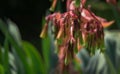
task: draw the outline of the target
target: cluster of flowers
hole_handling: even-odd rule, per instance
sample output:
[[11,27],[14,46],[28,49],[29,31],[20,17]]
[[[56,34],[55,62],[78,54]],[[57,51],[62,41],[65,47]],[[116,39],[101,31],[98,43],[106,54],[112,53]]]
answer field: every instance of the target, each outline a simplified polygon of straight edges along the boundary
[[[80,6],[76,6],[76,2],[73,0],[67,0],[66,3],[66,7],[67,11],[63,13],[57,12],[54,13],[47,16],[46,19],[46,23],[44,27],[40,36],[43,37],[46,31],[47,29],[48,31],[48,25],[50,25],[54,27],[54,29],[52,29],[53,34],[54,32],[55,38],[55,43],[57,47],[58,45],[58,53],[59,63],[65,65],[70,63],[73,58],[75,57],[75,53],[79,51],[82,48],[86,48],[90,54],[94,54],[95,50],[98,49],[102,50],[104,46],[104,36],[103,27],[106,27],[112,24],[114,21],[107,22],[106,19],[104,19],[95,15],[90,9],[90,6],[86,7],[85,8],[86,0],[81,0],[81,1],[79,5]],[[53,5],[54,7],[57,0],[54,0]],[[62,68],[63,66],[63,65],[61,66]]]

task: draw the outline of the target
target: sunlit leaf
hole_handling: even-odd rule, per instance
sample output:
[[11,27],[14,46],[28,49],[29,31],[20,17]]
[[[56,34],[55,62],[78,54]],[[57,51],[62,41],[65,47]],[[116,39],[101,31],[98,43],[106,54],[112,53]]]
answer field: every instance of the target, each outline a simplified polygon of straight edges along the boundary
[[21,39],[20,32],[18,28],[15,23],[10,20],[7,20],[8,28],[8,29],[10,33],[13,37],[17,43],[17,44],[21,45]]
[[[19,66],[16,65],[15,62],[17,60],[13,54],[14,53],[9,52],[8,57],[9,55],[9,63],[10,67],[9,70],[10,68],[10,73],[13,74],[17,74],[18,70],[17,72]],[[20,72],[18,73],[22,73],[24,72]],[[17,63],[18,63],[18,62],[17,61]],[[19,64],[20,64],[20,63],[19,62]]]

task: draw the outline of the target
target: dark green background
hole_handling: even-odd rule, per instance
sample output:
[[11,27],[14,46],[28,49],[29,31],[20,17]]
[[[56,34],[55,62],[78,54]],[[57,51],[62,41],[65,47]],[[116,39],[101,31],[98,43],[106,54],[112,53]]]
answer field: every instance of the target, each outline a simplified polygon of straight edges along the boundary
[[40,43],[38,43],[42,40],[39,37],[40,32],[42,27],[41,20],[43,16],[45,16],[46,9],[49,9],[51,2],[48,0],[0,0],[0,19],[1,17],[4,21],[5,20],[9,18],[10,19],[17,24],[17,25],[20,30],[21,35],[24,41],[25,40],[29,41],[31,42],[38,47],[40,47]]

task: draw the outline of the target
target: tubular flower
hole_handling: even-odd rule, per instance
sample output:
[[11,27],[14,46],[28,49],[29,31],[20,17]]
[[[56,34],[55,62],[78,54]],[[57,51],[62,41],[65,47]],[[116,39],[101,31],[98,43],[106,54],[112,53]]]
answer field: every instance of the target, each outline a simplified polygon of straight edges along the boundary
[[57,0],[53,0],[52,4],[50,8],[51,11],[54,11],[55,8],[57,3]]

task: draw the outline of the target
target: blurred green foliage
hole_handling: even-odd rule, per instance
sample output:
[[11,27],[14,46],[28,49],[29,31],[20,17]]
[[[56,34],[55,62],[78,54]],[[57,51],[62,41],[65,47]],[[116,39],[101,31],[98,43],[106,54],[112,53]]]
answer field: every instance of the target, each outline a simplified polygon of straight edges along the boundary
[[[17,27],[14,23],[9,20],[7,21],[8,25],[8,28],[7,26],[1,19],[0,21],[0,28],[1,30],[5,36],[4,46],[1,46],[0,53],[1,51],[0,65],[0,69],[1,73],[6,74],[13,74],[13,71],[16,74],[46,74],[46,70],[44,69],[46,69],[43,63],[45,61],[43,61],[41,56],[37,50],[31,43],[24,41],[20,38],[20,35]],[[8,56],[11,54],[13,57]]]

